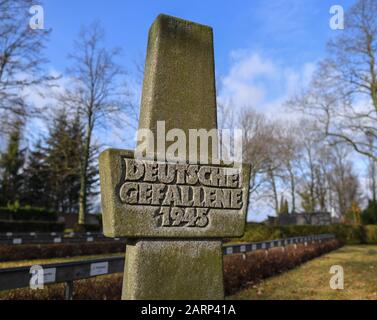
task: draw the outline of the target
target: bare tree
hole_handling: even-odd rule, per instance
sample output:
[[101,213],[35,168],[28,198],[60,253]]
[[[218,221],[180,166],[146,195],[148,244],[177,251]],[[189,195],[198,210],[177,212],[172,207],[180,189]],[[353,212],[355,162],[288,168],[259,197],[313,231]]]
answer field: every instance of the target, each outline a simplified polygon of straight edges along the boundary
[[12,118],[16,117],[20,120],[34,113],[33,112],[32,106],[28,105],[22,92],[25,88],[39,86],[43,84],[47,84],[55,78],[47,74],[43,68],[45,60],[42,53],[49,33],[47,30],[32,30],[28,24],[30,19],[29,10],[34,3],[30,0],[0,0],[0,107],[0,117],[1,121],[0,131],[6,131],[9,122],[12,122]]
[[277,216],[278,214],[279,216],[279,198],[278,187],[278,183],[277,181],[278,177],[276,173],[276,167],[274,167],[274,162],[270,161],[269,164],[267,171],[267,180],[270,186],[270,198],[272,202],[272,206]]
[[377,183],[377,172],[376,161],[372,159],[369,159],[368,167],[368,171],[369,188],[371,196],[371,199],[375,202],[377,198],[376,199]]
[[359,203],[361,199],[360,186],[358,178],[353,169],[353,165],[349,158],[350,151],[348,146],[344,144],[338,144],[331,148],[331,171],[329,175],[331,186],[331,190],[333,194],[333,205],[339,217],[344,217],[349,209],[351,208],[353,202]]
[[[218,102],[217,105],[217,117],[218,127],[221,129],[230,129],[235,128],[236,124],[236,121],[234,111],[234,106],[228,102],[229,103],[223,102]],[[241,111],[244,112],[246,111]]]
[[71,79],[71,85],[59,98],[60,102],[69,106],[74,109],[78,109],[86,128],[85,139],[82,157],[80,186],[79,209],[79,225],[85,224],[85,219],[87,208],[87,194],[88,166],[91,149],[93,142],[93,133],[95,129],[111,120],[116,124],[121,124],[130,107],[128,99],[128,92],[125,88],[125,83],[122,82],[125,71],[116,61],[120,53],[120,48],[109,49],[103,48],[104,34],[104,30],[98,22],[94,22],[88,27],[83,27],[78,38],[74,43],[73,53],[69,57],[73,62],[72,67],[67,71]]
[[330,207],[331,189],[329,178],[329,173],[331,170],[331,160],[332,162],[331,151],[332,148],[325,136],[316,122],[303,118],[298,123],[295,131],[297,148],[297,152],[295,157],[296,175],[297,192],[301,199],[301,206],[305,212],[311,213],[318,210],[322,212],[328,211]]
[[281,128],[278,132],[281,149],[279,156],[282,162],[282,177],[283,183],[289,185],[289,189],[291,200],[291,211],[293,214],[296,210],[296,197],[297,189],[298,171],[301,158],[300,155],[301,153],[302,143],[300,143],[299,134],[299,126],[295,123],[287,123],[279,127]]
[[276,213],[279,214],[279,201],[281,181],[283,178],[283,162],[282,157],[284,147],[279,133],[282,129],[279,123],[268,120],[265,116],[249,108],[243,110],[240,114],[238,122],[244,133],[243,141],[244,159],[251,164],[251,175],[250,190],[251,194],[254,198],[267,200]]
[[[376,160],[370,157],[366,160],[368,160],[367,171],[367,179],[369,183],[369,189],[372,201],[375,202],[377,199],[377,194],[376,196],[377,190],[377,165]],[[368,136],[367,139],[371,149],[372,149],[375,142],[372,136]]]
[[242,130],[243,134],[242,140],[243,146],[243,160],[251,164],[250,194],[257,197],[260,190],[266,182],[265,175],[269,169],[269,160],[271,157],[272,144],[273,140],[272,132],[273,128],[264,116],[251,108],[244,108],[240,113],[237,122],[237,126]]
[[341,143],[346,142],[361,154],[377,160],[377,147],[376,143],[371,148],[366,137],[371,136],[377,138],[377,13],[377,2],[373,0],[358,0],[356,4],[347,12],[345,28],[342,34],[328,43],[328,58],[321,62],[312,82],[307,90],[300,95],[295,97],[288,102],[289,105],[303,110],[305,114],[314,116],[322,126],[326,135],[332,138],[334,143]]
[[324,140],[321,147],[318,152],[318,160],[317,165],[315,171],[315,181],[316,179],[315,192],[317,201],[318,209],[322,212],[328,212],[331,207],[331,182],[329,177],[331,170],[331,147]]
[[317,203],[316,192],[316,170],[318,166],[317,160],[320,147],[321,136],[315,123],[306,119],[302,119],[299,124],[299,129],[298,133],[300,138],[300,143],[302,147],[301,152],[301,160],[300,167],[301,171],[300,184],[300,195],[304,204],[303,207],[305,211],[310,212],[315,211]]

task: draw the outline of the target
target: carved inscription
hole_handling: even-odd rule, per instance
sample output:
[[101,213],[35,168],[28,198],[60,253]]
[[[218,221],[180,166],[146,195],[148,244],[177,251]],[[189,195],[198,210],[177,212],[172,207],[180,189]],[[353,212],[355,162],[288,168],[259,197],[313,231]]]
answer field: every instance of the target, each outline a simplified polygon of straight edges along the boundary
[[124,175],[119,192],[120,199],[124,204],[132,205],[153,206],[157,208],[154,212],[157,226],[162,227],[196,227],[203,228],[207,226],[210,221],[210,209],[241,209],[243,205],[240,173],[238,169],[203,165],[176,164],[153,162],[124,158]]

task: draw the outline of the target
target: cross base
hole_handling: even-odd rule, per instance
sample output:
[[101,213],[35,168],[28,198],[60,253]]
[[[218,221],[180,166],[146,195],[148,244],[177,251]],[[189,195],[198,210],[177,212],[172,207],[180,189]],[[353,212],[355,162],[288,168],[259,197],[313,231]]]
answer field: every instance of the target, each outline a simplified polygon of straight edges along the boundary
[[122,295],[122,300],[128,300],[132,299],[141,300],[213,300],[224,299],[223,278],[223,265],[222,242],[219,240],[167,240],[135,240],[127,245],[126,249],[125,268]]

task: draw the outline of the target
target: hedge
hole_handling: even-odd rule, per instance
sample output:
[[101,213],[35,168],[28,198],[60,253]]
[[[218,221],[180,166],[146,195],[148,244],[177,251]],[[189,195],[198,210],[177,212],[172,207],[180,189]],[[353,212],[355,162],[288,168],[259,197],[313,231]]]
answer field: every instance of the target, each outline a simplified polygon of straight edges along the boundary
[[20,220],[25,221],[29,220],[40,221],[48,221],[53,222],[57,221],[58,213],[47,210],[43,208],[31,207],[18,207],[16,208],[0,207],[0,219],[7,220]]
[[366,225],[365,228],[365,232],[366,242],[369,243],[377,243],[377,225]]
[[265,278],[287,271],[305,262],[341,247],[344,243],[336,238],[319,243],[313,243],[306,246],[304,244],[292,245],[282,248],[272,248],[268,250],[260,250],[249,252],[245,254],[239,254],[224,256],[224,280],[225,294],[229,295],[235,293],[244,286],[257,283]]
[[231,240],[239,242],[251,242],[269,240],[290,237],[309,235],[316,234],[331,233],[335,234],[338,239],[344,241],[348,244],[377,244],[377,225],[354,225],[336,224],[320,226],[314,225],[299,225],[277,226],[269,226],[261,224],[248,224],[246,228],[244,236],[241,238]]
[[64,223],[55,222],[35,221],[16,221],[0,220],[0,232],[63,232],[65,227]]
[[83,242],[85,243],[71,243],[49,244],[38,244],[12,245],[0,245],[0,262],[9,261],[14,261],[34,259],[38,258],[39,259],[60,258],[78,256],[125,252],[125,242],[93,242],[89,243]]
[[77,232],[101,232],[102,230],[102,224],[97,224],[99,225],[93,224],[76,224],[74,227],[74,231]]
[[[343,244],[337,240],[331,240],[320,243],[309,244],[306,246],[300,244],[296,246],[291,245],[284,248],[273,248],[268,250],[259,250],[242,255],[242,254],[229,255],[224,257],[224,287],[226,295],[234,293],[243,287],[250,284],[256,283],[262,279],[288,270],[304,262],[340,247]],[[74,299],[91,300],[119,300],[121,296],[123,274],[119,273],[116,274],[101,276],[89,279],[79,280],[74,282]],[[47,285],[43,290],[32,290],[28,288],[17,289],[4,292],[0,292],[0,299],[19,300],[29,299],[40,300],[59,300],[64,299],[64,284]]]

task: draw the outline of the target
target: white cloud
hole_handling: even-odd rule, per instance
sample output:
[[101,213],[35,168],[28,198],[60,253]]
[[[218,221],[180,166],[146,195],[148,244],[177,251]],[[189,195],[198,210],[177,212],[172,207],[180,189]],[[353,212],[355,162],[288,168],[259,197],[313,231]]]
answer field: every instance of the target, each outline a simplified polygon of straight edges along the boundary
[[309,62],[300,67],[298,70],[278,64],[270,59],[265,57],[259,53],[246,50],[237,50],[230,53],[232,63],[229,73],[221,78],[221,88],[219,98],[219,102],[228,102],[236,108],[248,107],[252,107],[259,111],[274,117],[283,115],[286,116],[288,111],[283,108],[284,102],[301,88],[309,83],[311,77],[315,69],[315,63]]
[[229,74],[222,78],[221,83],[223,90],[222,94],[220,98],[225,100],[230,99],[237,106],[244,106],[250,104],[250,100],[254,103],[262,103],[266,98],[266,88],[260,83],[265,79],[274,78],[277,72],[274,65],[269,61],[263,60],[258,53],[250,53],[243,50],[241,51],[235,51],[231,53],[232,65]]
[[249,80],[254,78],[258,76],[274,76],[276,73],[276,68],[272,62],[262,58],[258,53],[249,52],[246,50],[239,50],[231,52],[231,58],[233,61],[233,65],[230,72],[230,77],[236,77],[243,80]]
[[[61,76],[55,83],[54,87],[46,87],[38,86],[31,88],[25,88],[22,93],[28,103],[39,108],[45,107],[44,112],[47,114],[42,114],[38,117],[28,119],[25,134],[25,141],[30,147],[40,138],[47,135],[49,122],[54,116],[58,107],[56,96],[63,93],[65,89],[69,87],[72,80],[67,76]],[[120,114],[118,121],[124,120],[124,127],[118,127],[110,121],[104,126],[99,126],[94,133],[94,141],[97,141],[106,147],[119,148],[133,148],[135,144],[134,133],[135,130],[128,124],[133,121],[128,118],[127,114]],[[129,90],[133,105],[139,105],[140,95],[140,86],[133,77],[129,77],[125,90]],[[51,70],[49,74],[55,77],[59,77],[60,73],[55,70]]]
[[24,97],[27,103],[32,105],[37,108],[42,108],[47,107],[43,111],[47,114],[39,114],[37,117],[31,118],[27,122],[25,138],[27,143],[31,145],[42,136],[46,134],[48,130],[47,123],[44,119],[48,119],[52,117],[56,111],[57,105],[55,98],[57,94],[62,93],[69,82],[69,79],[66,77],[60,77],[61,74],[57,70],[51,69],[48,75],[58,78],[54,83],[52,87],[43,86],[39,86],[27,87],[23,89],[21,93]]

